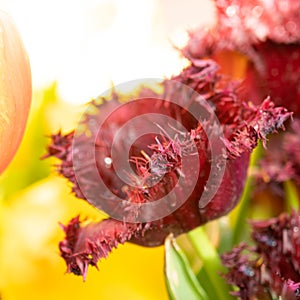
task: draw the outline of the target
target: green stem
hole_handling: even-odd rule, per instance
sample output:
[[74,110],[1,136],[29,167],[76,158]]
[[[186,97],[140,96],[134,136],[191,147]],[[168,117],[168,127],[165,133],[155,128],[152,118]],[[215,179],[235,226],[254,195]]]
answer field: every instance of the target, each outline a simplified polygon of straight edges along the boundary
[[296,210],[297,212],[299,209],[299,199],[297,189],[293,181],[289,180],[283,183],[284,188],[286,196],[287,208],[288,211]]
[[206,233],[203,227],[198,227],[187,234],[190,241],[203,263],[203,267],[205,271],[208,276],[208,278],[214,287],[219,300],[228,300],[235,299],[229,294],[230,290],[230,285],[226,284],[224,280],[220,274],[225,273],[226,269],[224,268],[222,264],[218,253],[208,238]]
[[[245,184],[243,193],[239,204],[234,211],[232,215],[232,226],[233,230],[232,239],[232,244],[235,245],[240,242],[243,234],[243,229],[244,231],[246,223],[245,221],[248,214],[249,202],[252,190],[253,184],[253,178],[250,173],[248,175]],[[263,149],[262,143],[259,143],[252,153],[249,166],[249,171],[256,165],[258,160],[261,156]]]
[[243,193],[238,207],[235,216],[235,218],[233,218],[232,226],[233,230],[232,237],[232,245],[237,245],[241,240],[246,225],[245,221],[247,217],[249,205],[249,201],[251,193],[253,181],[253,178],[250,176],[248,176],[245,184]]

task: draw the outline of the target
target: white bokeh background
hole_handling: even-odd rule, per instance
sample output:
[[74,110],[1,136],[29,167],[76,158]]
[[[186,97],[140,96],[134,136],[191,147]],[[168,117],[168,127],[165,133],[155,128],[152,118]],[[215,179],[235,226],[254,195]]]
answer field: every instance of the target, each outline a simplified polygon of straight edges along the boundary
[[74,103],[83,103],[100,94],[111,87],[112,82],[116,84],[129,80],[147,77],[162,77],[178,73],[186,63],[172,45],[180,46],[184,45],[187,39],[187,30],[213,22],[213,7],[209,0],[66,0],[0,0],[0,8],[11,14],[22,36],[31,61],[33,81],[33,87],[37,89],[48,85],[57,80],[59,92],[64,100]]

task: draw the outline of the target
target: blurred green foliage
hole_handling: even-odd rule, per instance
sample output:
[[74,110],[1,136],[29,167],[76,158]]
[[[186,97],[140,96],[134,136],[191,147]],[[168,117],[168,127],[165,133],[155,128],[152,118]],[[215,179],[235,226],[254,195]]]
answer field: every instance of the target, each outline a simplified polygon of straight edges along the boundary
[[46,146],[49,141],[46,136],[50,134],[49,121],[48,123],[47,112],[50,106],[57,104],[60,100],[57,93],[56,83],[54,83],[46,89],[34,93],[31,112],[24,137],[16,156],[9,167],[0,178],[0,199],[8,199],[15,193],[23,189],[33,183],[46,177],[50,174],[51,167],[49,161],[39,159],[46,153]]

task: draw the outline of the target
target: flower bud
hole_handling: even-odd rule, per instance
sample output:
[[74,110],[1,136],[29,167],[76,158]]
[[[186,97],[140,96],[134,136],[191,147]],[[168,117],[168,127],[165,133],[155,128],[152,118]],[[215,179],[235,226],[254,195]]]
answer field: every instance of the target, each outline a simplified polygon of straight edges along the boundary
[[255,0],[251,1],[243,0],[214,0],[217,14],[217,21],[214,27],[208,29],[200,28],[191,33],[190,38],[182,53],[189,58],[200,58],[209,57],[215,59],[221,66],[221,71],[240,80],[244,80],[243,91],[249,100],[258,103],[268,95],[276,104],[284,106],[297,115],[300,115],[300,91],[299,87],[300,73],[300,2],[296,0],[283,1],[271,0],[267,1]]
[[28,57],[23,45],[21,38],[10,16],[0,10],[0,143],[1,147],[0,174],[4,171],[14,156],[21,142],[23,136],[30,107],[32,93],[31,80],[31,71]]

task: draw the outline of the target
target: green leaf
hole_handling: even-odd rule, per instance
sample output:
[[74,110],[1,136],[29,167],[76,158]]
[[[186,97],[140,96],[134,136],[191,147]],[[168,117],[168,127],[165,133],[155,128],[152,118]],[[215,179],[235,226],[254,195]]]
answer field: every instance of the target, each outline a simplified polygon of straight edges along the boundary
[[165,241],[165,275],[166,283],[170,299],[175,300],[187,300],[185,299],[194,300],[209,300],[208,296],[197,280],[195,275],[192,270],[184,253],[178,245],[176,241],[171,234]]
[[208,238],[203,226],[201,226],[187,233],[188,238],[202,261],[205,272],[207,276],[207,280],[209,280],[214,288],[219,300],[229,300],[234,299],[230,294],[231,288],[220,275],[225,272],[225,268],[222,264],[219,254],[216,249]]
[[32,184],[48,176],[51,171],[55,171],[54,165],[57,161],[53,158],[42,160],[41,157],[47,153],[47,146],[50,142],[50,134],[58,131],[61,127],[59,119],[64,119],[64,122],[72,118],[75,112],[72,106],[63,104],[62,100],[58,95],[56,83],[54,83],[47,88],[42,90],[38,90],[34,92],[30,115],[24,137],[20,147],[13,161],[0,178],[0,200],[6,201],[6,199],[11,199],[14,194]]
[[205,291],[207,291],[207,293],[209,297],[209,299],[219,299],[218,296],[217,289],[220,289],[218,288],[216,289],[210,280],[208,280],[209,277],[207,273],[203,267],[202,267],[196,276],[197,276],[198,283],[199,282],[201,282],[201,284]]
[[[232,235],[232,245],[235,245],[244,240],[245,232],[249,231],[249,226],[246,221],[248,214],[251,195],[253,188],[253,182],[254,180],[250,173],[248,175],[245,184],[243,193],[240,200],[238,205],[236,207],[230,214],[232,225],[233,232]],[[249,170],[254,167],[255,167],[264,150],[263,146],[260,141],[258,145],[254,150],[251,155],[250,159]]]
[[284,189],[286,194],[287,210],[290,211],[294,210],[297,211],[299,210],[299,199],[298,195],[297,188],[294,182],[290,180],[283,182]]

